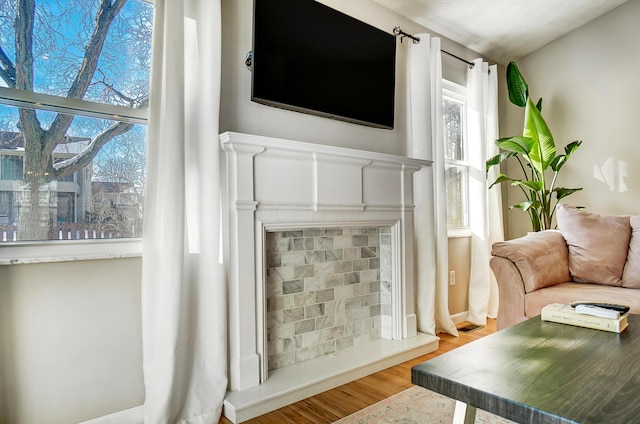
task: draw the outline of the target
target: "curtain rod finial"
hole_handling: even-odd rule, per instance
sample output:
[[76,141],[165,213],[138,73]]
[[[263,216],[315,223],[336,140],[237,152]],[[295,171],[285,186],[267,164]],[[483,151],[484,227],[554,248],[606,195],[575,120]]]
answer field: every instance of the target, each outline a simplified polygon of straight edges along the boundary
[[403,41],[405,37],[411,38],[412,39],[414,44],[416,44],[420,42],[420,38],[412,35],[402,30],[400,26],[396,26],[395,28],[394,26],[393,32],[396,37],[399,36],[401,37],[401,42]]

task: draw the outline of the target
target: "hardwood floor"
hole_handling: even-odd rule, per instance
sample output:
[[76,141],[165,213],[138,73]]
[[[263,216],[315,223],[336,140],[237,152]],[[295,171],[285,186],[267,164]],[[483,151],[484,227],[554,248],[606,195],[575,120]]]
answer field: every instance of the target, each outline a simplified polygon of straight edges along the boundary
[[[328,424],[411,387],[411,368],[420,363],[492,333],[496,331],[496,319],[489,319],[486,327],[467,333],[460,332],[460,336],[456,337],[446,334],[437,334],[441,338],[438,351],[413,359],[303,400],[244,422],[248,424]],[[232,424],[229,420],[223,417],[218,424]]]

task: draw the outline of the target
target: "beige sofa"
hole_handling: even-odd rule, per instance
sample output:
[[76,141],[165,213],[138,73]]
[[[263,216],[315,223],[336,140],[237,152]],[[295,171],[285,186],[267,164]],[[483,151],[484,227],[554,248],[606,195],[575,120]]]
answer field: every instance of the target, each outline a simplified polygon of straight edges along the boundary
[[540,314],[541,308],[549,303],[569,303],[576,300],[584,300],[623,304],[631,307],[631,312],[640,314],[640,216],[604,216],[584,211],[568,205],[559,205],[555,212],[559,230],[548,230],[530,234],[517,239],[495,243],[492,248],[491,267],[497,279],[499,290],[499,308],[496,328],[502,329]]

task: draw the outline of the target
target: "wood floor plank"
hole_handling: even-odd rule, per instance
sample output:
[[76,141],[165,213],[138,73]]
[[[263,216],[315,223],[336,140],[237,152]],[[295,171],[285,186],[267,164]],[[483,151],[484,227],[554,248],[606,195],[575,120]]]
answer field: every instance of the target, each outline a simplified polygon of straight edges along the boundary
[[[358,411],[411,387],[411,368],[425,361],[490,334],[496,331],[496,323],[494,319],[489,319],[486,327],[467,333],[460,332],[460,337],[455,337],[448,334],[437,334],[441,339],[437,351],[410,360],[335,388],[244,422],[249,424],[328,424]],[[233,424],[223,417],[218,424]]]

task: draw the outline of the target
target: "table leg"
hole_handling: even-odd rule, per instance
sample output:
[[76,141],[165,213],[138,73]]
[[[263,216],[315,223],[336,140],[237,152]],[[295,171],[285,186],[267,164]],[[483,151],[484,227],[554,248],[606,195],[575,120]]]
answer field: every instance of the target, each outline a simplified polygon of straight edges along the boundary
[[460,401],[456,401],[453,419],[452,424],[474,424],[475,420],[476,412],[476,408],[464,403]]

